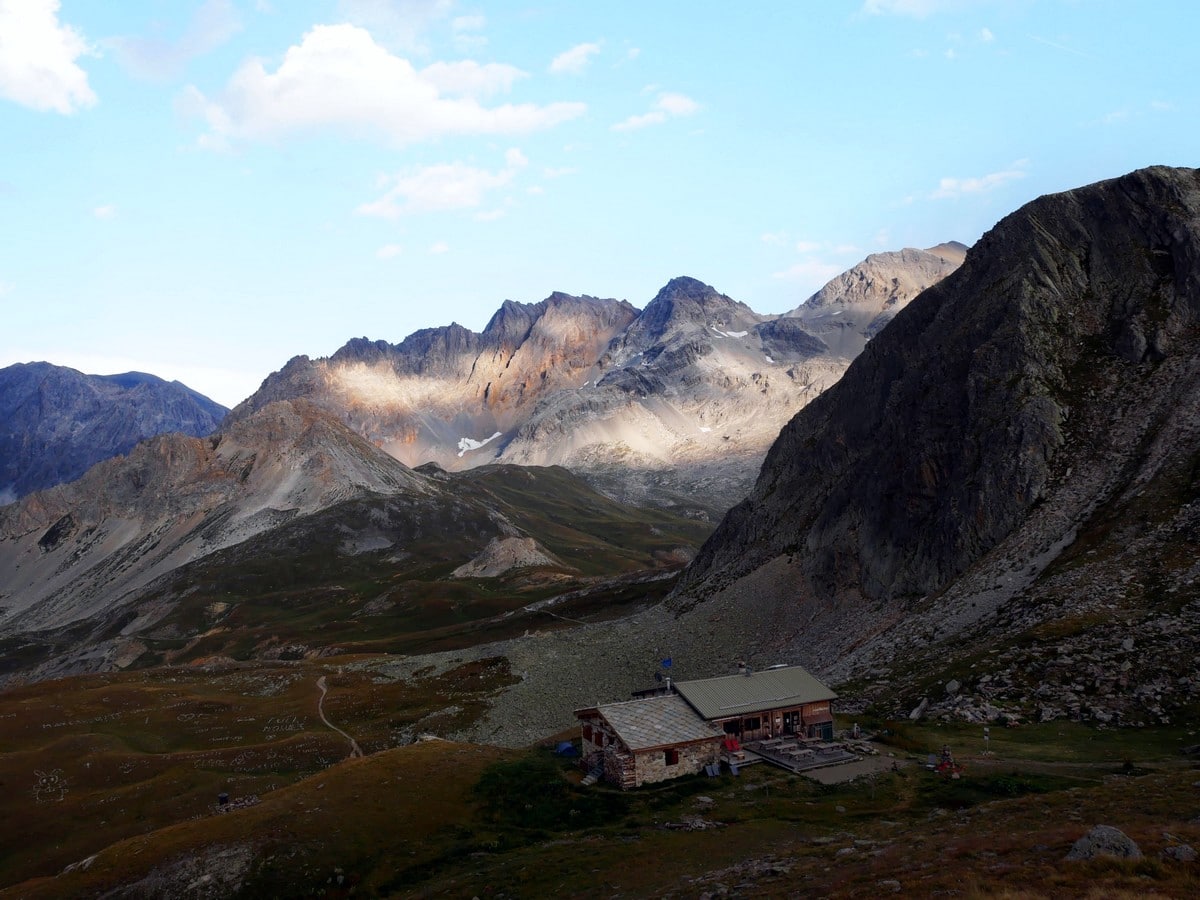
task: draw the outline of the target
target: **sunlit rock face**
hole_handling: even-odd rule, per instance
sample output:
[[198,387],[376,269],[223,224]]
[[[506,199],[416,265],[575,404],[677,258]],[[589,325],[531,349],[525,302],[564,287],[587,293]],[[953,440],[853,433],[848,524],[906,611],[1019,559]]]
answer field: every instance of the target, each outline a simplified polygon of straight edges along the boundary
[[[303,398],[329,410],[358,433],[411,467],[432,461],[451,471],[497,461],[533,465],[565,465],[582,474],[607,493],[622,500],[676,507],[699,516],[716,517],[746,494],[767,448],[794,413],[836,381],[881,319],[908,302],[919,287],[939,280],[961,260],[956,245],[940,252],[908,251],[868,259],[870,286],[857,279],[834,328],[802,306],[803,315],[765,316],[693,278],[674,278],[640,311],[625,301],[555,293],[536,305],[506,301],[479,335],[456,324],[416,332],[397,345],[357,338],[327,359],[294,358],[231,414],[233,421],[277,399]],[[815,298],[823,309],[840,302],[832,285]]]

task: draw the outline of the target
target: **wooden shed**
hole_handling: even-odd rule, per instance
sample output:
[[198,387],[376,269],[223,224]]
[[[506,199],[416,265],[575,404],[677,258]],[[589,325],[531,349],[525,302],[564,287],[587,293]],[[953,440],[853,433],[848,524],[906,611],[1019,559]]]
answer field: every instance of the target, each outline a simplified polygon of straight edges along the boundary
[[705,721],[677,694],[665,694],[657,696],[575,710],[575,714],[581,722],[582,738],[581,765],[590,772],[602,770],[604,780],[625,789],[703,771],[706,765],[718,764],[723,733],[721,729]]

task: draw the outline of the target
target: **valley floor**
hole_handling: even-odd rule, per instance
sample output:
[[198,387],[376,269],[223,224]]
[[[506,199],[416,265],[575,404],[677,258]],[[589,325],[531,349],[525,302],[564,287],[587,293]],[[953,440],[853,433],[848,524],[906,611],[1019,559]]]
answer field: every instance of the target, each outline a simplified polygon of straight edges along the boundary
[[[855,721],[884,733],[877,758],[902,764],[843,783],[827,784],[762,765],[717,778],[692,777],[629,791],[580,786],[583,772],[540,745],[521,749],[413,737],[477,722],[489,699],[516,680],[507,660],[496,657],[430,666],[393,680],[349,659],[179,667],[47,682],[0,693],[0,783],[0,897],[154,896],[354,896],[579,897],[823,896],[1190,897],[1200,892],[1200,866],[1169,855],[1200,844],[1200,770],[1194,726],[1102,730],[1064,721],[992,731],[986,754],[981,727],[964,723]],[[1142,860],[1064,861],[1072,844],[1098,823],[1117,827],[1140,845]],[[967,770],[957,781],[943,778],[918,765],[947,743]]]

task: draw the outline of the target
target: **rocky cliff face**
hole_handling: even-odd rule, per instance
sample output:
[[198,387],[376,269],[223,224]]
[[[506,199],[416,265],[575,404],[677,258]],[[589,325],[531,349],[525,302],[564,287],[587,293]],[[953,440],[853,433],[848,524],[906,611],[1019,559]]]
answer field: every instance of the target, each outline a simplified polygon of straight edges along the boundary
[[[410,466],[432,461],[451,470],[493,460],[501,437],[526,418],[528,409],[545,395],[581,387],[608,342],[636,318],[636,311],[625,302],[555,294],[535,305],[506,301],[480,335],[456,325],[416,332],[397,345],[363,339],[351,341],[328,359],[295,358],[281,371],[270,376],[259,391],[232,412],[234,421],[275,400],[304,398],[333,411],[358,432]],[[475,451],[492,443],[485,454]]]
[[[496,461],[536,465],[564,465],[582,473],[608,494],[625,501],[677,507],[701,516],[716,516],[745,495],[762,456],[784,422],[838,378],[867,339],[866,330],[886,309],[904,305],[915,286],[933,283],[953,269],[953,247],[940,257],[921,251],[904,251],[888,261],[872,256],[868,270],[881,286],[847,298],[836,329],[814,315],[811,329],[806,318],[766,316],[690,277],[672,279],[641,312],[625,302],[556,294],[537,304],[505,303],[479,335],[455,325],[418,332],[399,344],[353,340],[327,360],[294,359],[231,415],[234,420],[273,400],[302,397],[330,410],[360,434],[411,466],[433,461],[451,471]],[[820,296],[827,307],[840,302],[832,285]],[[837,350],[815,332],[835,335]],[[882,286],[884,272],[896,283]]]
[[[1200,173],[1192,169],[1153,168],[1030,203],[996,225],[970,252],[960,270],[917,298],[868,346],[839,383],[796,415],[770,450],[750,498],[730,512],[681,583],[672,601],[678,609],[748,595],[773,598],[775,613],[789,620],[791,646],[826,669],[854,670],[855,661],[892,656],[1005,618],[1014,629],[1063,615],[1079,616],[1095,605],[1162,612],[1167,593],[1175,607],[1194,602],[1196,465],[1200,450]],[[1129,555],[1138,540],[1154,562]]]
[[152,375],[136,373],[108,376],[86,375],[75,370],[40,362],[0,368],[0,504],[36,491],[77,478],[99,461],[128,452],[140,441],[162,433],[175,432],[198,437],[212,433],[228,410],[177,382],[168,383]]

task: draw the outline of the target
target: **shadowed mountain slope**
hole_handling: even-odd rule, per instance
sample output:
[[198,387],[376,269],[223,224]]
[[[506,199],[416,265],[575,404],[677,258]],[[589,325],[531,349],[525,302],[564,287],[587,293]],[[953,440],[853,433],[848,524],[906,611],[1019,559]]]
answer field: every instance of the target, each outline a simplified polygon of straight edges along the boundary
[[228,410],[178,382],[167,382],[152,375],[134,372],[109,376],[87,375],[69,368],[38,362],[0,368],[0,503],[77,478],[98,461],[129,452],[138,442],[161,433],[176,432],[197,437],[212,433]]
[[[1036,200],[1001,221],[972,249],[960,270],[916,299],[869,345],[838,384],[796,415],[771,448],[751,497],[730,512],[684,577],[671,602],[684,609],[714,595],[765,594],[809,621],[793,638],[825,666],[913,611],[920,600],[954,587],[923,619],[933,635],[959,632],[1023,592],[1103,505],[1122,504],[1165,479],[1179,489],[1151,523],[1120,520],[1128,536],[1162,527],[1164,542],[1173,529],[1193,527],[1194,465],[1200,449],[1200,172],[1190,169],[1157,168]],[[1191,594],[1189,557],[1171,556],[1160,577]],[[1073,605],[1077,612],[1092,599],[1083,595]]]

